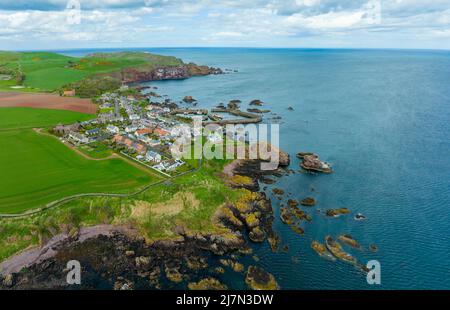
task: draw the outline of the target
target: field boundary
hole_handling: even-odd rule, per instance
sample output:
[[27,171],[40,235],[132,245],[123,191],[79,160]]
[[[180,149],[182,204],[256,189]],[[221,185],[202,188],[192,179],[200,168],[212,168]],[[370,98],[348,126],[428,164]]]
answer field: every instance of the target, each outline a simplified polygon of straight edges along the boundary
[[0,219],[9,219],[29,217],[35,215],[36,215],[63,205],[68,202],[81,198],[90,197],[94,198],[95,197],[125,198],[137,196],[158,185],[166,183],[168,181],[199,171],[202,167],[202,160],[199,160],[199,167],[190,170],[171,177],[148,185],[144,187],[133,193],[128,194],[100,193],[91,193],[79,194],[66,197],[60,199],[47,204],[43,207],[35,210],[30,210],[20,214],[0,214]]

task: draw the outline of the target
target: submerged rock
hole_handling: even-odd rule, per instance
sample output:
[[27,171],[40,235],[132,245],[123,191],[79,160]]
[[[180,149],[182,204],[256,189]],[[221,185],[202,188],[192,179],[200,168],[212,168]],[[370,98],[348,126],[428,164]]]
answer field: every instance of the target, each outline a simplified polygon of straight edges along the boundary
[[261,177],[261,182],[265,184],[270,185],[276,183],[276,180],[270,179],[272,178],[263,177],[262,179]]
[[346,234],[342,235],[341,234],[338,238],[338,240],[356,249],[360,249],[361,247],[359,243],[350,235]]
[[225,269],[222,267],[216,267],[214,270],[215,273],[219,274],[223,274],[225,273]]
[[338,217],[342,215],[345,215],[350,213],[350,210],[347,208],[340,208],[338,209],[329,209],[326,211],[326,215],[329,217]]
[[303,235],[304,235],[304,229],[300,227],[296,226],[290,226],[293,231],[298,234]]
[[316,200],[313,198],[309,197],[307,198],[306,198],[301,201],[301,205],[306,206],[315,206],[316,204]]
[[366,216],[362,215],[364,214],[359,213],[355,215],[354,219],[358,221],[366,220]]
[[260,100],[256,99],[257,100],[252,100],[249,104],[249,105],[254,106],[262,106],[263,104],[264,103]]
[[297,200],[293,199],[289,199],[287,202],[288,206],[292,208],[295,207],[296,207],[300,204],[299,203]]
[[370,245],[369,246],[369,250],[374,253],[378,252],[378,247],[376,245],[372,244]]
[[212,278],[205,278],[207,279],[203,279],[198,282],[189,283],[187,287],[191,290],[226,290],[228,289],[226,285],[222,284],[221,282],[216,279]]
[[245,281],[249,287],[255,290],[278,290],[279,288],[278,284],[275,279],[273,275],[267,272],[261,268],[254,266],[250,266],[248,269]]
[[264,114],[269,113],[272,111],[270,110],[266,110],[268,109],[263,110],[255,108],[250,108],[246,110],[251,113]]
[[275,188],[271,191],[276,195],[282,195],[286,192],[284,190],[277,188]]

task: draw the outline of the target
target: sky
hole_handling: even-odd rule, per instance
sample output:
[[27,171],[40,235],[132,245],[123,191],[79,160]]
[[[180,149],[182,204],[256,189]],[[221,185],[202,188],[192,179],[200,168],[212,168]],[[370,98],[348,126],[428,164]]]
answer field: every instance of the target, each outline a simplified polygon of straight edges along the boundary
[[104,48],[111,47],[122,48],[145,47],[238,47],[309,48],[404,48],[427,49],[450,49],[450,0],[223,0],[0,0],[0,50],[21,50],[83,48]]

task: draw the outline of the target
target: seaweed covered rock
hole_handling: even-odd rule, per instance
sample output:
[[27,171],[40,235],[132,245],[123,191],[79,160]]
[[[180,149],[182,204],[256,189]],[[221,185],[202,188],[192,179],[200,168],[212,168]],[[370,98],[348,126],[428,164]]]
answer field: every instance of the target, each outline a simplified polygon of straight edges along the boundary
[[226,290],[228,289],[226,285],[222,284],[221,282],[214,278],[207,278],[201,280],[197,282],[193,282],[188,284],[188,288],[191,290]]
[[341,234],[338,238],[338,240],[347,245],[351,247],[356,249],[360,249],[361,247],[359,243],[350,235],[346,234],[342,235]]
[[255,290],[278,290],[279,288],[278,284],[275,279],[273,275],[267,272],[263,269],[259,267],[255,266],[250,266],[247,272],[245,281],[249,287]]
[[327,249],[337,258],[342,261],[352,264],[356,264],[357,263],[355,258],[348,253],[347,253],[343,250],[341,245],[330,236],[327,236],[325,239]]
[[251,191],[258,191],[259,189],[259,185],[257,180],[248,176],[245,176],[236,174],[228,179],[229,183],[232,187],[239,188],[243,188],[247,189]]
[[192,270],[197,270],[204,269],[208,267],[207,259],[203,257],[197,256],[190,256],[186,258],[186,263],[188,268]]
[[330,260],[335,261],[336,259],[328,250],[325,245],[322,244],[317,241],[314,240],[311,244],[311,248],[321,257]]
[[183,281],[183,276],[180,272],[178,268],[172,267],[173,268],[166,267],[165,272],[166,276],[168,280],[175,283],[179,283]]
[[340,208],[338,209],[329,209],[326,211],[326,215],[329,217],[338,217],[342,215],[345,215],[350,213],[350,210],[347,208]]

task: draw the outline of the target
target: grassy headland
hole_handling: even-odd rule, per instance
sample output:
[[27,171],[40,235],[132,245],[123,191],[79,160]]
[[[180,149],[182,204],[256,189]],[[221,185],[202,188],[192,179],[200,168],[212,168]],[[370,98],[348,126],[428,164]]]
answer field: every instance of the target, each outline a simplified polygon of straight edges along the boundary
[[[54,53],[44,52],[0,52],[0,73],[4,78],[0,80],[0,90],[7,91],[15,90],[26,91],[43,91],[48,92],[61,90],[64,86],[71,87],[79,86],[86,88],[85,84],[77,84],[86,79],[88,84],[93,84],[97,87],[105,81],[112,83],[111,79],[116,82],[113,86],[120,82],[115,76],[105,80],[105,76],[109,76],[109,74],[119,72],[125,68],[139,68],[139,70],[149,70],[159,67],[167,67],[184,65],[182,61],[174,57],[156,55],[148,53],[135,52],[103,53],[94,54],[81,58],[71,57]],[[92,80],[100,79],[95,84]],[[84,91],[84,95],[89,96],[89,94]]]

